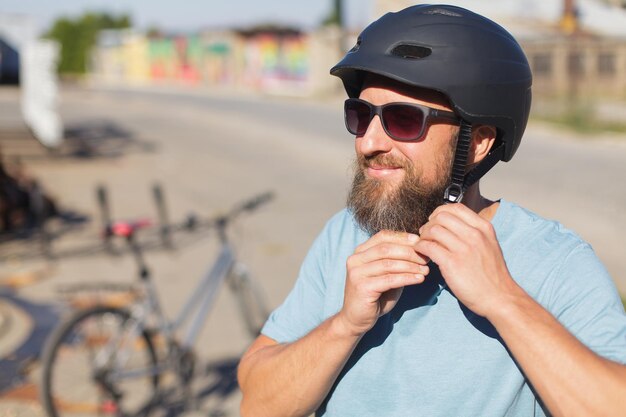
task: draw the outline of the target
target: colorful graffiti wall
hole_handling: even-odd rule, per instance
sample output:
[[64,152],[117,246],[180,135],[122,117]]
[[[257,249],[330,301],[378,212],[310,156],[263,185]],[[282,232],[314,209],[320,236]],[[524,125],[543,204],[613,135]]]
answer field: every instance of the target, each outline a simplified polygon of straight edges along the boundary
[[186,37],[182,36],[172,37],[173,38],[153,39],[148,41],[148,65],[150,73],[150,78],[157,81],[168,80],[178,80],[190,83],[197,83],[201,81],[201,76],[200,69],[202,61],[202,44],[197,36]]
[[307,42],[302,36],[290,36],[280,37],[269,34],[260,34],[250,38],[245,44],[245,63],[244,84],[263,90],[279,88],[305,88],[308,78],[309,68]]
[[[237,87],[264,91],[299,92],[307,89],[310,82],[310,52],[308,35],[296,33],[276,33],[259,31],[254,33],[206,33],[198,35],[151,38],[141,37],[141,43],[137,39],[137,35],[124,41],[113,44],[99,45],[95,55],[93,72],[103,80],[115,79],[120,82],[142,79],[150,83],[182,83]],[[135,62],[133,71],[123,62]],[[142,77],[137,74],[137,68],[143,68],[145,73]],[[127,59],[121,60],[121,55]],[[129,54],[133,55],[129,61]]]

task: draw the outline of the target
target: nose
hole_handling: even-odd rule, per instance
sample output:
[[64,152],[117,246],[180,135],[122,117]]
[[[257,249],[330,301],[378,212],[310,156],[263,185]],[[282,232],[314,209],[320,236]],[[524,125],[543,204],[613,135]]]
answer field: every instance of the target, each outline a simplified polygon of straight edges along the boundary
[[364,135],[356,138],[355,145],[357,152],[365,156],[373,156],[377,154],[389,152],[392,148],[393,139],[388,136],[385,131],[378,115],[375,115],[371,121]]

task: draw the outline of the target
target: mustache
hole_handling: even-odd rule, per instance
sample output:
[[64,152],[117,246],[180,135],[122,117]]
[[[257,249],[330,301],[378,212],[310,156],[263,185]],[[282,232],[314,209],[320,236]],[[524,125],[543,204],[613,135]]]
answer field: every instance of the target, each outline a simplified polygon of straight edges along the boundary
[[364,169],[373,166],[371,165],[382,166],[390,166],[397,167],[405,169],[411,169],[414,165],[409,161],[403,158],[399,158],[386,154],[377,154],[369,156],[358,155],[357,160],[358,166]]

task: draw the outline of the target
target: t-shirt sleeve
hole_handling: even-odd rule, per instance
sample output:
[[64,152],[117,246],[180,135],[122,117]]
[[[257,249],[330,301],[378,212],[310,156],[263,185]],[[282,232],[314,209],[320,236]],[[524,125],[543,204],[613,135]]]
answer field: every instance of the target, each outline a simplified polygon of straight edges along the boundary
[[304,260],[294,287],[281,305],[271,313],[261,332],[262,334],[275,340],[280,343],[292,342],[304,336],[324,321],[323,312],[326,287],[324,281],[327,266],[328,233],[328,224],[314,242]]
[[571,251],[563,261],[555,278],[550,305],[553,314],[563,325],[583,343],[599,355],[620,363],[626,364],[626,316],[623,305],[611,278],[603,265],[588,244],[580,244]]

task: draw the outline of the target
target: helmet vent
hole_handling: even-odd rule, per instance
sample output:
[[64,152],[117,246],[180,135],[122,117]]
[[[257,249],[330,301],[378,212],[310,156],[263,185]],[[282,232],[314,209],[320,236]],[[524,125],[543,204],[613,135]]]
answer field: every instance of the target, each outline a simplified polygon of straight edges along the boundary
[[402,44],[396,46],[391,50],[391,54],[405,59],[421,59],[429,56],[433,51],[429,48],[421,46],[408,44]]

